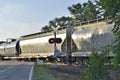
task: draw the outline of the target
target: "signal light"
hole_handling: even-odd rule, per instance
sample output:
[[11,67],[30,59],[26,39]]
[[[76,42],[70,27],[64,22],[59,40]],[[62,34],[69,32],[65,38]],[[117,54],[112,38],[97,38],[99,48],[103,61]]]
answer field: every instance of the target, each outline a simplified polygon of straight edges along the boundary
[[49,41],[49,43],[53,44],[55,41],[55,39],[54,38],[50,38]]
[[56,40],[56,43],[61,43],[62,41],[62,39],[60,38],[56,38],[55,42]]
[[56,42],[57,43],[61,43],[62,41],[62,39],[60,38],[51,38],[49,39],[49,43],[51,43],[52,44]]

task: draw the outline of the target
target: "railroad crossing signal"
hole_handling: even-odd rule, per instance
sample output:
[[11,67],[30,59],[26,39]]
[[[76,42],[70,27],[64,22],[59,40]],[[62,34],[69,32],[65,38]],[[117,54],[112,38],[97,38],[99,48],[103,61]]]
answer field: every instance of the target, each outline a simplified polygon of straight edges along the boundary
[[61,43],[62,41],[62,39],[60,38],[50,38],[49,41],[50,44],[57,43]]

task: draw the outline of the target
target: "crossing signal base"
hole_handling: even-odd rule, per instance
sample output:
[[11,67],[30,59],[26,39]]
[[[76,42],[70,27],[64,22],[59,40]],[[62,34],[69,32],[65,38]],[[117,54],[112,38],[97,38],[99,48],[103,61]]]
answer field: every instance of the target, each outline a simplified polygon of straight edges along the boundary
[[62,41],[62,39],[60,38],[50,38],[49,41],[50,44],[57,43],[61,43]]

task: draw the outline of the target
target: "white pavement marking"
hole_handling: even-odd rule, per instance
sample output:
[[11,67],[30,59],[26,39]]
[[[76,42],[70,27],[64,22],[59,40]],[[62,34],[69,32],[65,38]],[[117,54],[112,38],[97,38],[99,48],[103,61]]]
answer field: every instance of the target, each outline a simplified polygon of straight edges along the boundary
[[32,80],[33,68],[33,67],[32,65],[31,70],[29,76],[29,80]]

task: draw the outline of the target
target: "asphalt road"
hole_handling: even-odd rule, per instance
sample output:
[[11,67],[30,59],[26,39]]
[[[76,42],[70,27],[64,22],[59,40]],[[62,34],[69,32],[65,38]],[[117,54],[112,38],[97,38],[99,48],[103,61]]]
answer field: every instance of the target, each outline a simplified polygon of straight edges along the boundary
[[0,80],[33,80],[33,67],[34,63],[32,62],[24,62],[10,61],[2,61],[4,62],[0,62]]

